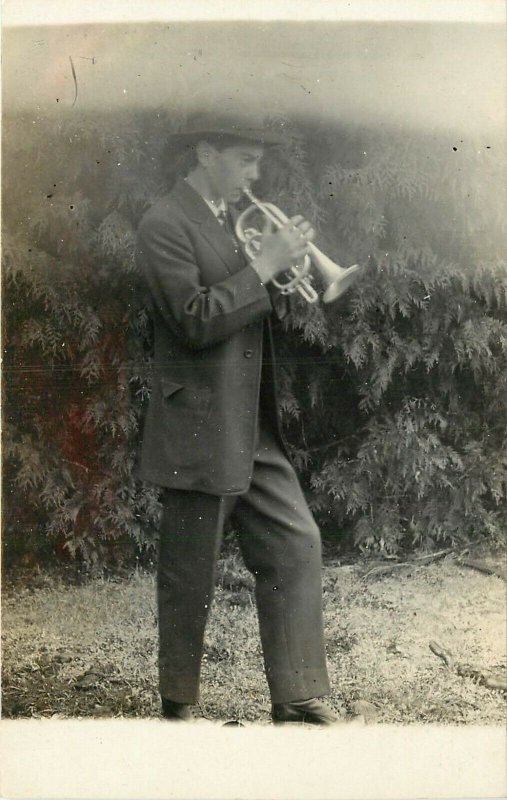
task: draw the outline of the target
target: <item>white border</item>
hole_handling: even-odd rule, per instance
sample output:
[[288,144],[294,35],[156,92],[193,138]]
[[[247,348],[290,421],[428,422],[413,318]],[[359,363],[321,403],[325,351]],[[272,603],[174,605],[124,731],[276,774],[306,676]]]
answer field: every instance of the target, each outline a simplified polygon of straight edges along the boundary
[[[271,729],[176,729],[156,721],[4,721],[0,722],[0,793],[3,797],[104,798],[143,797],[168,800],[199,798],[234,798],[348,800],[377,798],[502,797],[507,793],[505,766],[506,733],[498,728],[375,727],[363,730],[313,731],[278,731]],[[288,0],[258,0],[254,3],[224,0],[7,0],[3,0],[3,26],[210,20],[358,20],[505,23],[506,8],[504,0]]]
[[503,23],[506,18],[506,5],[504,0],[258,0],[252,3],[235,0],[137,0],[59,0],[2,0],[3,26],[43,25],[204,20],[326,20],[331,21],[376,20]]
[[506,790],[505,767],[506,732],[500,728],[458,728],[374,726],[370,728],[296,729],[266,727],[238,728],[183,726],[158,721],[32,721],[4,721],[0,726],[2,758],[0,795],[12,798],[146,798],[150,800],[299,800],[370,800],[430,798],[466,798],[503,797]]

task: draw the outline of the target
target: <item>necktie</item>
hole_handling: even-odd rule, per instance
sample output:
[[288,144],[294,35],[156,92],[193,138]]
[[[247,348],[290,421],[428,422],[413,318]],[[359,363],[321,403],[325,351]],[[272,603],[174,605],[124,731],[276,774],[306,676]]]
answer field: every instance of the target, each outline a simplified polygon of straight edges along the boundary
[[221,209],[218,213],[217,218],[220,223],[229,234],[233,235],[232,227],[228,213],[225,209]]
[[217,218],[219,222],[232,240],[236,248],[241,249],[240,245],[236,236],[234,226],[229,212],[222,208],[218,213]]

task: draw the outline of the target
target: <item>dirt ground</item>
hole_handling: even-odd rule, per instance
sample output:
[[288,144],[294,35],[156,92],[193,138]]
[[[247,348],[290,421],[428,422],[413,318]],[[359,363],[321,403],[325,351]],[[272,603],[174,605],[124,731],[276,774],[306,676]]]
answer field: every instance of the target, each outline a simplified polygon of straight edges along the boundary
[[[506,635],[506,585],[500,574],[486,574],[447,557],[437,561],[412,560],[406,564],[364,561],[348,564],[328,560],[323,571],[325,625],[333,704],[345,715],[366,709],[367,722],[412,724],[417,723],[505,725]],[[127,580],[97,579],[70,586],[58,577],[40,574],[30,582],[4,582],[2,641],[3,647],[2,709],[4,718],[155,717],[159,714],[156,661],[157,636],[154,576],[137,572]],[[216,596],[207,632],[202,678],[202,709],[211,720],[232,719],[268,724],[270,708],[263,667],[251,578],[233,551],[221,561]]]

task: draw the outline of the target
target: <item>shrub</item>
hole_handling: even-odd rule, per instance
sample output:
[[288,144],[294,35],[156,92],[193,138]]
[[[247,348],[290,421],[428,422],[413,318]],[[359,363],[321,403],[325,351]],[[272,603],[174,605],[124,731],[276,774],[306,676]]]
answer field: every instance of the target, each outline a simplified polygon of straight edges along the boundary
[[[325,308],[309,306],[295,296],[291,314],[275,335],[280,364],[280,403],[287,435],[311,504],[328,537],[350,529],[359,547],[395,552],[401,545],[432,547],[438,541],[455,542],[482,535],[497,542],[505,529],[507,294],[506,264],[500,257],[506,217],[500,201],[503,174],[497,142],[458,144],[446,133],[407,137],[407,132],[292,126],[287,145],[271,152],[260,192],[289,213],[303,212],[318,223],[320,248],[342,265],[358,261],[366,267],[357,287],[336,304]],[[166,133],[180,123],[178,116],[156,112],[86,118],[37,119],[17,117],[4,122],[4,539],[7,556],[37,559],[44,554],[77,556],[92,565],[128,560],[154,544],[159,506],[156,488],[137,483],[132,476],[140,424],[150,384],[150,325],[133,259],[135,228],[147,205],[167,190],[171,169],[162,170]]]

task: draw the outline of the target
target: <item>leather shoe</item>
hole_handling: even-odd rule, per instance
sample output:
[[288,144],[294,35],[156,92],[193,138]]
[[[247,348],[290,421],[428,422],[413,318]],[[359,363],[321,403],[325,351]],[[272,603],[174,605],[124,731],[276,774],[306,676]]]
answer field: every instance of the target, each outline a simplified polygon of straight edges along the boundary
[[304,723],[308,724],[326,726],[342,724],[346,721],[344,717],[340,716],[334,709],[320,698],[312,698],[304,701],[295,701],[287,703],[273,704],[272,709],[272,719],[275,724],[296,723]]
[[170,700],[167,698],[161,697],[162,709],[162,715],[164,719],[180,722],[195,722],[206,719],[205,718],[197,706],[195,706]]

